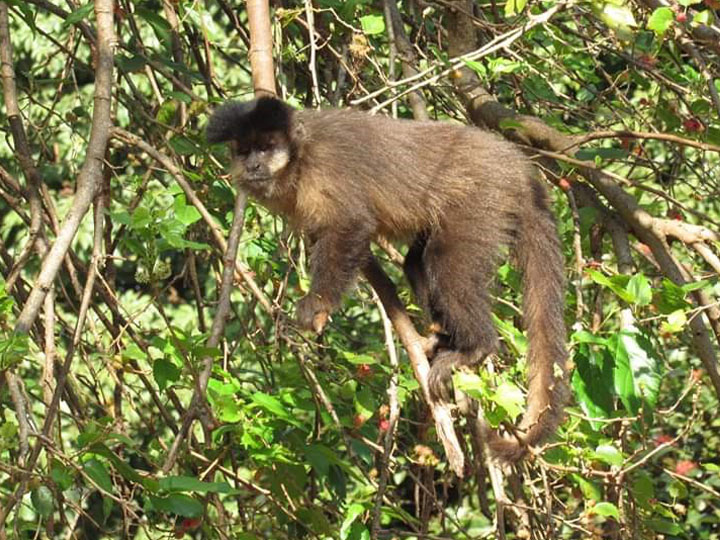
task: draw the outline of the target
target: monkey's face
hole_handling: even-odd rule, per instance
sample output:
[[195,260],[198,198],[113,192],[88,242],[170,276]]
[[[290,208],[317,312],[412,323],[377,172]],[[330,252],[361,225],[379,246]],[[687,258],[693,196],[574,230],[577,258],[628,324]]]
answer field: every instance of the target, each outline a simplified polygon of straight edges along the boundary
[[231,141],[231,150],[233,158],[232,175],[245,187],[258,196],[270,197],[273,195],[274,180],[285,170],[291,160],[291,153],[289,143],[285,134],[278,132],[271,132],[267,133],[253,133],[243,139]]

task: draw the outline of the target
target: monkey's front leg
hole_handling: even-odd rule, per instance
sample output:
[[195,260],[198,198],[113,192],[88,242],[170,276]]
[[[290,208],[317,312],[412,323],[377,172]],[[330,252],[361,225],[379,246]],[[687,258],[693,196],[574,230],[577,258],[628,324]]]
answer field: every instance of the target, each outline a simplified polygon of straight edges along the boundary
[[316,240],[311,249],[310,265],[311,285],[309,293],[299,301],[296,307],[296,316],[298,324],[304,329],[313,330],[318,333],[322,332],[331,312],[339,306],[343,293],[348,289],[358,272],[370,256],[370,245],[373,229],[368,222],[354,222],[310,235]]

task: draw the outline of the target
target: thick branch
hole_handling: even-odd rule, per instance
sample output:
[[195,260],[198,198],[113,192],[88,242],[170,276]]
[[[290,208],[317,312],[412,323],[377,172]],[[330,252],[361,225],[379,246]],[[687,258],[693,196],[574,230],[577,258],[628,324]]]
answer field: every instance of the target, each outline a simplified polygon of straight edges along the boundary
[[101,184],[103,161],[107,146],[111,124],[111,95],[113,76],[113,62],[115,41],[113,13],[113,0],[95,0],[95,10],[97,25],[97,47],[93,118],[86,159],[78,176],[76,193],[71,207],[59,231],[55,241],[43,262],[40,273],[16,324],[16,332],[28,332],[36,318],[41,307],[45,296],[53,282],[80,224]]

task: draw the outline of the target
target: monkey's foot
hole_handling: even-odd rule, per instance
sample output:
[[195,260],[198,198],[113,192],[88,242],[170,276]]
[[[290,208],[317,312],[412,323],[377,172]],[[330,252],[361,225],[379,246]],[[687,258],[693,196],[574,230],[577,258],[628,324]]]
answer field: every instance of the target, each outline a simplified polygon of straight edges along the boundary
[[422,338],[423,339],[422,343],[423,351],[429,360],[433,359],[438,354],[441,349],[447,349],[449,342],[449,336],[442,333],[433,331],[432,333],[427,336]]
[[428,376],[428,385],[431,399],[436,402],[452,403],[454,395],[452,380],[453,367],[468,364],[466,355],[458,351],[446,350],[441,350],[436,355],[431,364]]
[[323,298],[318,295],[313,293],[309,293],[298,302],[296,306],[296,317],[298,325],[305,330],[311,330],[318,334],[322,332],[329,319],[331,308],[329,304]]

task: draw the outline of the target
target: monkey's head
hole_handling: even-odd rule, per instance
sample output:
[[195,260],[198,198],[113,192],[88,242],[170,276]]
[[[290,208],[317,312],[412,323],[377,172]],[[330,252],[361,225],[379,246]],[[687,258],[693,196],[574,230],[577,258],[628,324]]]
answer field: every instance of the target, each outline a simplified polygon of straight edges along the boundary
[[231,171],[234,177],[254,195],[264,198],[272,198],[275,194],[277,186],[274,180],[286,170],[293,156],[293,139],[292,135],[294,109],[275,97],[262,97],[248,102],[227,102],[217,109],[211,117],[206,132],[208,141],[212,143],[229,142],[233,161]]

